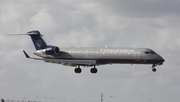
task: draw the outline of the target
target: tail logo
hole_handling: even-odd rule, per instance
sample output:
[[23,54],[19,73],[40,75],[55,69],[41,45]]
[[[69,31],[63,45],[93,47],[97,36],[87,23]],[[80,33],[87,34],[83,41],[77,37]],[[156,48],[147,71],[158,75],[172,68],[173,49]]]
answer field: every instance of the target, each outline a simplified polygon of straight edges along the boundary
[[36,40],[36,43],[39,48],[42,44],[41,45],[41,40]]

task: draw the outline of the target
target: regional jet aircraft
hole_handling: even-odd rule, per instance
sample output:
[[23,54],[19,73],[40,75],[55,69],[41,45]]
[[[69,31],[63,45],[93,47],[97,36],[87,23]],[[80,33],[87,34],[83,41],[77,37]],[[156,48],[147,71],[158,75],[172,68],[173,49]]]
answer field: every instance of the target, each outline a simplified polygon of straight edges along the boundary
[[40,32],[36,30],[32,31],[25,33],[30,36],[34,45],[36,50],[34,54],[42,58],[33,58],[28,55],[23,49],[23,51],[26,57],[26,58],[38,60],[42,60],[46,62],[55,63],[69,66],[76,67],[74,71],[76,73],[81,73],[82,71],[80,67],[82,66],[87,67],[92,67],[90,70],[91,73],[97,73],[98,70],[97,70],[96,66],[102,65],[113,64],[151,64],[152,66],[152,71],[155,72],[156,70],[155,66],[160,65],[162,65],[165,60],[162,57],[152,50],[147,48],[122,48],[102,47],[62,47],[60,48],[56,46],[48,45],[44,41]]

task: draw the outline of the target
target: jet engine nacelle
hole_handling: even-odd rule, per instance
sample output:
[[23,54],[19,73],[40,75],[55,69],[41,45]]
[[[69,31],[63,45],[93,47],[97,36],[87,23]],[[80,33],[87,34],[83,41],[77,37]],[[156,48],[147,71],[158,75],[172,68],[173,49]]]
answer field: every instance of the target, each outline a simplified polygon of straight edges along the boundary
[[57,55],[61,52],[60,51],[59,47],[55,46],[52,46],[50,45],[46,48],[45,53],[49,55],[55,55],[53,54]]

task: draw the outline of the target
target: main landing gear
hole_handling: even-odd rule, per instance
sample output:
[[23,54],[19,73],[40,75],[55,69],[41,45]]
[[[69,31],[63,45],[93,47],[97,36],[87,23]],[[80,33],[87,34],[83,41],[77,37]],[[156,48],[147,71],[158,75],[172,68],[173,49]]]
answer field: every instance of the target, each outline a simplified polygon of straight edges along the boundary
[[91,67],[90,72],[94,74],[97,73],[98,69],[97,71],[97,67],[96,69],[94,65],[94,68],[92,68]]
[[[82,70],[79,65],[78,67],[74,69],[74,72],[78,74],[82,72]],[[94,65],[94,67],[90,69],[90,72],[94,74],[98,72],[96,71],[98,71],[96,67]]]
[[76,67],[74,71],[76,73],[81,73],[82,71],[79,65],[77,69]]

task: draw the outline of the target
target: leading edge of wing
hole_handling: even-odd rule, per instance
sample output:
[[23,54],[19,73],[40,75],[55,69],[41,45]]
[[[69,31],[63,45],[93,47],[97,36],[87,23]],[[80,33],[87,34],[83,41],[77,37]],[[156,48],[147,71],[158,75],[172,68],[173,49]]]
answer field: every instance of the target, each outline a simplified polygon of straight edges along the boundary
[[30,57],[23,49],[23,52],[26,58],[37,60],[43,60],[45,59],[39,58],[34,58]]

